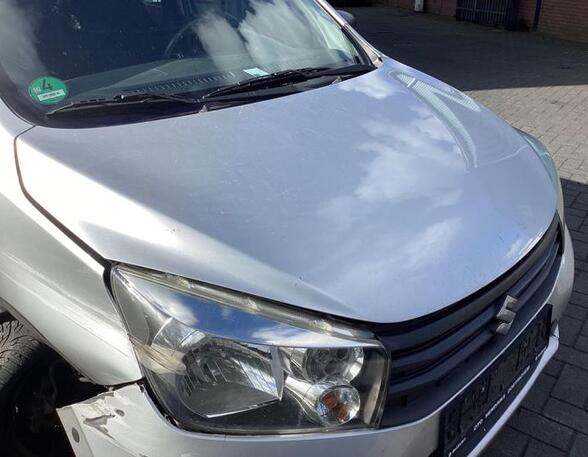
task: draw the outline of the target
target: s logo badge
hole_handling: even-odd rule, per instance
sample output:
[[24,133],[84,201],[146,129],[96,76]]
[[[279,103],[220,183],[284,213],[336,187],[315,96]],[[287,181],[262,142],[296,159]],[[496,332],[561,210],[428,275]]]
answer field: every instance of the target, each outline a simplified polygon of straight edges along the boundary
[[496,319],[500,322],[494,327],[494,332],[501,335],[505,335],[509,332],[516,317],[517,306],[518,300],[510,295],[507,295],[499,311],[496,316]]

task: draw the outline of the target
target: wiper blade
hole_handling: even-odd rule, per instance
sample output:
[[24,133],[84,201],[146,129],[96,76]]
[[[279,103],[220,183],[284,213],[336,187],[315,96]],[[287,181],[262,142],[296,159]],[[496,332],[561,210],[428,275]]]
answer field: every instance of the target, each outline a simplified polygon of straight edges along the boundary
[[281,71],[267,75],[251,78],[232,85],[221,87],[197,99],[181,95],[153,93],[120,94],[110,98],[95,99],[74,101],[45,113],[45,117],[52,117],[74,113],[81,111],[110,111],[125,108],[137,109],[138,107],[164,103],[186,105],[200,105],[204,111],[208,110],[210,103],[219,103],[223,105],[238,103],[245,103],[257,100],[275,97],[296,92],[293,88],[294,84],[317,78],[333,76],[341,79],[366,73],[376,68],[371,65],[362,65],[358,64],[341,67],[315,67]]
[[200,100],[205,101],[222,96],[254,91],[260,89],[274,88],[298,83],[318,78],[332,76],[336,77],[355,76],[366,73],[375,69],[375,66],[359,64],[341,67],[316,67],[286,70],[248,79],[235,84],[219,88],[201,97]]
[[114,107],[125,107],[147,105],[153,103],[167,103],[193,105],[202,103],[198,100],[193,98],[170,94],[148,93],[127,94],[122,94],[106,99],[97,99],[74,101],[45,113],[45,117],[52,117],[61,114],[89,110],[108,110]]
[[359,64],[354,64],[347,66],[330,68],[326,68],[317,72],[319,76],[353,76],[367,73],[372,71],[376,69],[375,65]]

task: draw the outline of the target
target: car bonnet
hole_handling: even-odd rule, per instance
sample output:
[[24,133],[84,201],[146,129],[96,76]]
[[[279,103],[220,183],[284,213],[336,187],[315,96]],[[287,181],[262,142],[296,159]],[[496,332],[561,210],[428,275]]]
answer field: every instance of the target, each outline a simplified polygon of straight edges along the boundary
[[531,249],[549,226],[556,208],[556,193],[542,162],[516,131],[471,98],[434,79],[388,58],[380,68],[361,77],[294,95],[211,112],[129,125],[71,130],[37,127],[18,138],[17,153],[23,184],[30,198],[104,259],[172,273],[321,312],[366,321],[396,323],[432,313],[471,294],[508,270]]

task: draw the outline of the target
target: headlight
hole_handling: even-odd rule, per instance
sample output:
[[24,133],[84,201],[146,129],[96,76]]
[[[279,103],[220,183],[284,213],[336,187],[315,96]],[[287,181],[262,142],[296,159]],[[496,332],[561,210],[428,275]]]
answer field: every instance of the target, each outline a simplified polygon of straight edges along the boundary
[[135,350],[149,384],[160,404],[177,423],[184,428],[222,433],[256,434],[265,433],[292,433],[373,427],[377,426],[380,417],[388,370],[387,354],[370,333],[334,323],[284,306],[173,276],[117,266],[112,272],[112,288],[127,323]]
[[556,190],[557,196],[557,207],[558,213],[562,221],[564,220],[564,205],[563,194],[557,168],[549,152],[544,144],[533,136],[518,129],[519,132],[537,154],[543,162],[548,172]]

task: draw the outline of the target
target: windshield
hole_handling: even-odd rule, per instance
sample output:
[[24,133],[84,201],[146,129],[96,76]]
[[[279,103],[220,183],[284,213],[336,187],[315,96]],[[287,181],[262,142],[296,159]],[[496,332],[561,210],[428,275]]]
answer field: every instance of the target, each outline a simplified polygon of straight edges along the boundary
[[[332,68],[366,63],[364,54],[332,17],[315,0],[0,0],[0,95],[22,116],[36,123],[49,124],[47,114],[60,107],[80,101],[111,99],[115,97],[148,93],[169,95],[186,94],[196,98],[213,90],[253,78],[293,69]],[[176,108],[172,102],[157,108],[158,116],[163,109],[172,112]],[[112,123],[120,122],[112,113]]]

